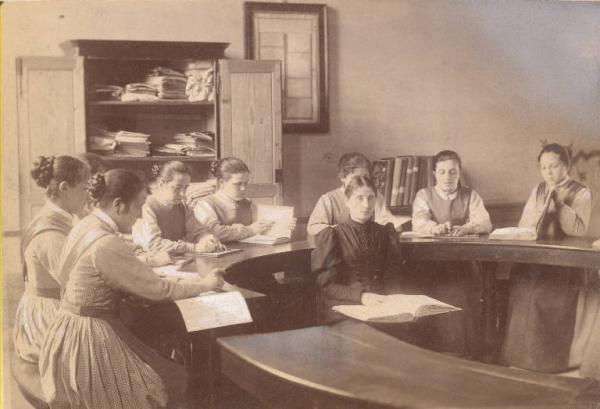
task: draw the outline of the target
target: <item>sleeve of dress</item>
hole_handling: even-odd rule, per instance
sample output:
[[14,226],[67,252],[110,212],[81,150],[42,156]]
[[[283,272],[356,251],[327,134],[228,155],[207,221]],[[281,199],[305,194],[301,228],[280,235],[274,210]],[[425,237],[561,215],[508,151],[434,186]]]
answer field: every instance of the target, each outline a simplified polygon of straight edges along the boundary
[[122,240],[115,236],[108,236],[99,240],[92,257],[92,261],[94,266],[109,286],[115,289],[154,301],[167,300],[174,300],[192,297],[206,290],[203,285],[196,281],[184,281],[174,282],[165,280],[157,276],[150,267],[137,259],[130,249]]
[[431,234],[434,227],[437,226],[437,223],[431,219],[431,211],[426,199],[425,189],[421,189],[416,195],[413,203],[412,214],[412,227],[413,231],[425,234]]
[[586,233],[588,228],[591,215],[592,201],[592,194],[588,189],[584,188],[579,190],[576,194],[570,207],[563,203],[558,207],[559,220],[561,227],[566,234],[570,236],[584,236]]
[[332,226],[332,215],[333,213],[331,204],[329,200],[326,195],[322,195],[319,199],[309,218],[307,226],[307,231],[310,236],[315,236],[324,229]]
[[47,270],[54,279],[62,285],[64,284],[59,282],[59,276],[57,273],[58,266],[59,268],[62,251],[66,240],[66,236],[63,232],[52,230],[43,233],[34,238],[32,242],[37,248],[36,254],[40,262]]
[[210,233],[208,228],[196,218],[193,209],[185,205],[185,228],[186,234],[184,238],[185,242],[192,243],[196,243],[203,237]]
[[385,199],[382,195],[378,193],[375,206],[374,215],[374,221],[379,224],[384,225],[391,223],[397,231],[401,231],[403,220],[402,218],[394,216],[387,207],[385,203]]
[[519,222],[519,227],[523,227],[536,228],[537,224],[542,212],[542,209],[537,209],[536,204],[537,190],[536,186],[531,193],[529,198],[524,208],[521,218]]
[[236,241],[244,239],[253,235],[253,233],[251,229],[241,224],[236,224],[228,225],[222,224],[213,208],[207,201],[200,199],[196,204],[194,211],[196,219],[221,241],[224,242]]
[[311,265],[313,274],[317,274],[316,283],[318,289],[328,298],[336,300],[361,303],[362,287],[340,284],[337,281],[339,268],[344,263],[339,253],[340,252],[333,228],[326,228],[318,233],[315,238],[315,248],[311,256]]
[[157,222],[156,216],[152,210],[145,204],[142,208],[142,217],[137,220],[132,230],[132,236],[134,243],[139,244],[145,251],[158,251],[163,250],[174,253],[194,252],[194,243],[182,241],[183,240],[173,241],[162,237],[161,230]]
[[484,203],[480,195],[474,190],[471,191],[469,206],[469,219],[465,226],[471,228],[474,233],[489,233],[492,229],[492,223],[489,214],[484,205]]

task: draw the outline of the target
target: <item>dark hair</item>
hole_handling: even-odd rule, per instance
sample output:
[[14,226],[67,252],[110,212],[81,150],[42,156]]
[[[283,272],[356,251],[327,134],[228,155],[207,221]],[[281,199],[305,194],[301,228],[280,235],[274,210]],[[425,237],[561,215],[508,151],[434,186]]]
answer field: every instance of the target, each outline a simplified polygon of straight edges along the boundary
[[541,156],[545,153],[554,153],[558,155],[560,160],[561,160],[569,170],[571,166],[571,154],[570,149],[566,147],[557,143],[551,143],[543,146],[538,156],[538,163],[541,159]]
[[88,165],[90,169],[90,172],[92,175],[98,173],[105,173],[109,168],[107,162],[99,155],[94,153],[88,152],[84,152],[86,153],[81,153],[76,155],[76,157]]
[[211,164],[211,172],[217,180],[221,179],[228,180],[232,174],[251,173],[246,163],[240,159],[235,157],[227,157],[219,160],[213,161]]
[[368,177],[358,176],[354,176],[346,186],[344,192],[345,196],[349,199],[356,190],[363,187],[367,187],[371,189],[376,196],[377,194],[377,190],[374,183],[372,179]]
[[455,151],[449,150],[443,150],[436,154],[433,161],[433,170],[435,171],[437,168],[437,163],[449,160],[454,160],[458,165],[461,170],[462,168],[462,162],[460,156]]
[[126,204],[130,204],[142,190],[146,189],[145,183],[137,174],[132,171],[124,169],[113,169],[104,174],[98,173],[92,176],[88,188],[88,193],[91,199],[100,207],[104,207],[111,203],[115,198],[121,198]]
[[371,163],[369,159],[364,155],[360,153],[353,152],[344,154],[340,159],[338,163],[338,174],[340,178],[344,178],[358,168],[366,168],[371,175]]
[[187,165],[180,161],[170,161],[165,163],[161,166],[154,165],[152,168],[153,176],[157,179],[167,182],[171,181],[176,173],[179,174],[186,174],[191,176],[191,172]]
[[87,165],[79,159],[69,156],[64,155],[55,157],[53,156],[48,157],[40,156],[34,163],[30,173],[37,185],[46,190],[46,196],[52,199],[57,197],[60,183],[65,182],[72,186],[85,180],[89,175],[89,169]]

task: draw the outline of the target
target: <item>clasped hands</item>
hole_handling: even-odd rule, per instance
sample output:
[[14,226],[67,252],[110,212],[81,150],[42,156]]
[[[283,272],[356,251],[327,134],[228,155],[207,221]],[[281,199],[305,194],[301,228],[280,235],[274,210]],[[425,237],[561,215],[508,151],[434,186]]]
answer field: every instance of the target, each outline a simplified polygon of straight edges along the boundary
[[450,222],[439,224],[431,229],[432,235],[445,235],[457,237],[472,233],[472,229],[467,226],[452,226]]

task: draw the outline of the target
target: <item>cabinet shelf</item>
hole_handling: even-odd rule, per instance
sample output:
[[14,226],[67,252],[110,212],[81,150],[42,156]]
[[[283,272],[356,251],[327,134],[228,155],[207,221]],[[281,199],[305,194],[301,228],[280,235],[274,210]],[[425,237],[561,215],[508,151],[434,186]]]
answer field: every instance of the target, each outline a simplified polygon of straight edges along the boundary
[[214,106],[214,101],[199,101],[177,100],[169,100],[147,101],[126,101],[108,100],[106,101],[91,101],[90,104],[92,106],[126,106],[149,107],[155,107],[166,106],[170,107],[175,106]]
[[124,161],[143,162],[160,162],[173,161],[196,162],[211,162],[215,160],[216,156],[206,157],[182,156],[172,155],[174,156],[147,156],[143,157],[139,156],[111,155],[101,155],[102,159],[109,162],[113,161],[120,162]]

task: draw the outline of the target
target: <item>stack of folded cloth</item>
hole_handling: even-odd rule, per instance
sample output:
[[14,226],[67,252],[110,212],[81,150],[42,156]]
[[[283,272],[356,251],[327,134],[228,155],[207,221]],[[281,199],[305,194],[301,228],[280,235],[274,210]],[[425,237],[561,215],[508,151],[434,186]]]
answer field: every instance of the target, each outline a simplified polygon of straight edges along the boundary
[[130,83],[125,86],[125,93],[121,97],[121,101],[145,101],[145,102],[158,100],[157,91],[156,87],[143,83]]
[[192,101],[214,101],[214,70],[211,62],[203,61],[196,61],[188,64],[185,73],[187,77],[186,93],[189,100]]
[[155,67],[146,77],[145,83],[150,86],[156,89],[158,97],[161,99],[187,99],[186,90],[187,78],[184,74],[168,68],[162,67]]
[[115,85],[101,84],[96,84],[92,86],[91,94],[93,99],[98,100],[120,100],[122,95],[124,91],[123,87]]
[[115,148],[116,144],[115,137],[115,133],[109,131],[101,128],[95,127],[91,127],[91,131],[92,135],[89,140],[90,144],[89,149],[94,152],[98,154],[105,155],[109,155],[114,153]]
[[115,140],[117,145],[116,154],[127,156],[147,156],[150,152],[150,143],[148,140],[150,135],[142,133],[125,131],[121,130],[115,134]]

